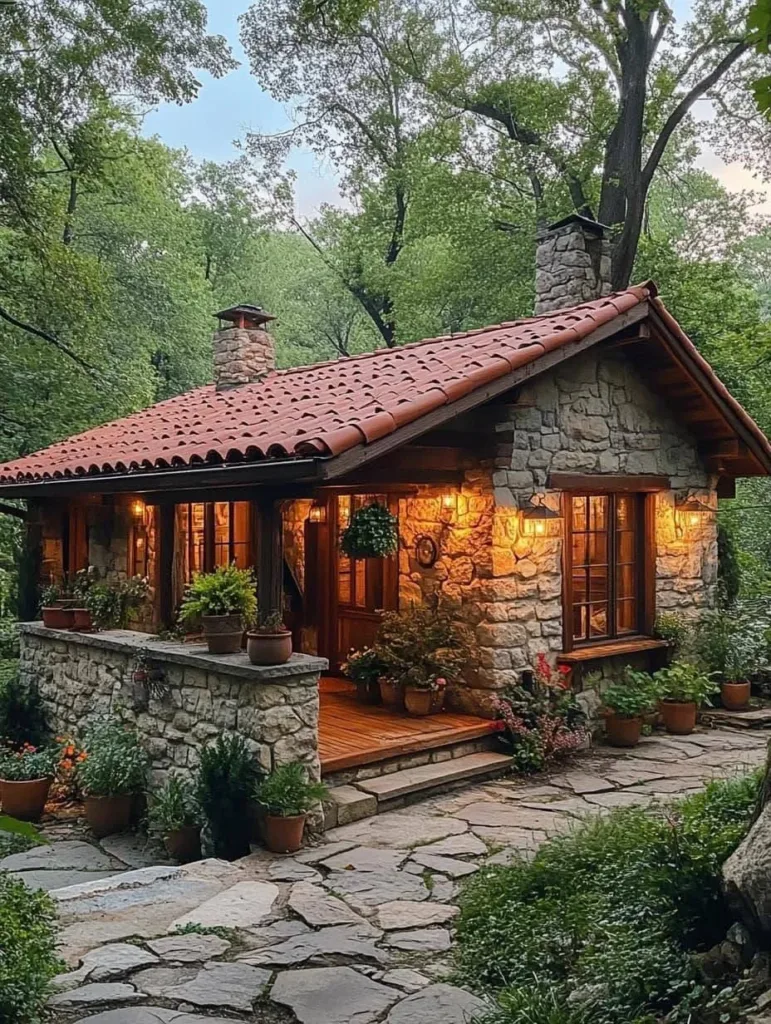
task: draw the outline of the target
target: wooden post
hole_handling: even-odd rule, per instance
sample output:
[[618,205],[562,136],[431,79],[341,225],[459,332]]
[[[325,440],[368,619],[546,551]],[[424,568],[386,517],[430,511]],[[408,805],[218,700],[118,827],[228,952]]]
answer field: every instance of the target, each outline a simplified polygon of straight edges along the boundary
[[170,628],[173,624],[173,586],[175,527],[176,510],[175,505],[162,503],[158,508],[157,565],[158,618],[161,628]]
[[258,624],[262,625],[273,615],[283,616],[283,536],[282,503],[270,495],[257,497],[255,504],[258,513],[257,576]]
[[40,504],[29,500],[26,526],[18,567],[19,576],[18,587],[18,616],[21,621],[30,621],[38,619],[39,592],[42,550],[42,512]]

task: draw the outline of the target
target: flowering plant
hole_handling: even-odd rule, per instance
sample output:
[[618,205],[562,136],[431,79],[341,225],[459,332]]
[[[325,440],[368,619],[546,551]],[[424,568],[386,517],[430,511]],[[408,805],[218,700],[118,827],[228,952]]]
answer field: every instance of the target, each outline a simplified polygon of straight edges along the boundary
[[29,781],[53,777],[55,768],[58,758],[58,749],[54,747],[48,747],[40,749],[26,742],[18,751],[8,747],[0,751],[0,777],[5,781]]
[[148,761],[147,756],[140,746],[136,732],[126,729],[117,719],[107,719],[91,725],[84,739],[85,756],[77,766],[78,781],[86,796],[111,796],[142,791],[144,784]]
[[137,611],[147,598],[149,591],[149,580],[145,577],[136,576],[123,580],[91,582],[83,595],[84,606],[90,611],[95,627],[102,629],[125,628],[133,612]]
[[493,699],[493,706],[502,720],[504,728],[501,738],[511,753],[517,768],[524,772],[534,772],[542,770],[551,762],[566,756],[584,743],[587,737],[586,719],[570,686],[568,666],[552,667],[542,653],[536,660],[532,690],[520,683],[509,687]]
[[71,736],[56,736],[56,742],[59,746],[59,759],[56,766],[52,800],[58,804],[64,804],[76,799],[79,794],[77,775],[78,766],[87,758],[86,750],[81,749]]

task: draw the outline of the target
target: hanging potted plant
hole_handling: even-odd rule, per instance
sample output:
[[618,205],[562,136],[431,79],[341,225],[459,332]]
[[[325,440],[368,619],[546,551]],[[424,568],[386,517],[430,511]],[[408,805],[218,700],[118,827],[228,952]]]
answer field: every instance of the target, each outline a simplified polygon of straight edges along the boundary
[[387,667],[374,648],[365,648],[360,651],[353,651],[342,667],[343,673],[356,684],[357,698],[360,703],[371,705],[380,704],[382,700],[379,681]]
[[348,526],[341,535],[340,546],[343,553],[353,559],[383,558],[393,554],[398,550],[398,519],[380,502],[372,502],[356,510],[352,515]]
[[292,634],[284,625],[282,617],[278,612],[270,615],[254,630],[247,633],[247,654],[251,663],[257,665],[273,665],[282,664],[288,661],[292,653]]
[[135,795],[143,791],[148,762],[147,756],[140,746],[136,733],[126,728],[117,719],[107,719],[91,726],[84,737],[82,758],[77,769],[77,778],[83,794],[86,818],[91,829],[98,838],[125,830],[129,827]]
[[67,595],[67,590],[64,584],[52,582],[41,590],[41,610],[43,625],[52,629],[71,629],[74,623],[74,614]]
[[640,672],[627,668],[622,682],[609,686],[602,695],[605,712],[606,735],[610,745],[618,747],[632,747],[637,745],[640,739],[644,717],[654,709],[657,696],[654,681],[648,673]]
[[13,818],[26,821],[38,821],[42,815],[55,772],[58,755],[58,748],[54,747],[39,749],[25,742],[19,750],[5,749],[0,754],[0,803],[3,813]]
[[264,832],[265,844],[270,851],[276,853],[293,853],[301,848],[305,823],[308,811],[327,796],[327,788],[322,783],[309,781],[306,766],[297,761],[277,768],[259,785],[257,798],[265,813],[264,822]]
[[181,863],[188,863],[201,859],[201,811],[195,799],[193,789],[190,783],[172,774],[163,787],[151,794],[148,815],[148,831],[161,839],[169,855]]
[[254,814],[255,789],[262,776],[258,763],[242,736],[235,734],[219,737],[201,750],[200,761],[195,781],[195,795],[202,812],[204,823],[213,847],[213,856],[232,861],[249,854]]
[[720,690],[712,678],[713,674],[704,671],[696,665],[685,661],[675,661],[669,666],[661,669],[653,676],[660,689],[661,697],[660,712],[667,732],[678,735],[685,735],[691,733],[695,727],[699,707],[709,702],[708,697]]
[[244,630],[253,621],[257,607],[255,592],[255,581],[251,570],[238,568],[235,564],[220,566],[213,572],[197,574],[187,589],[179,615],[180,621],[189,625],[201,624],[210,654],[223,654],[238,653],[241,649]]

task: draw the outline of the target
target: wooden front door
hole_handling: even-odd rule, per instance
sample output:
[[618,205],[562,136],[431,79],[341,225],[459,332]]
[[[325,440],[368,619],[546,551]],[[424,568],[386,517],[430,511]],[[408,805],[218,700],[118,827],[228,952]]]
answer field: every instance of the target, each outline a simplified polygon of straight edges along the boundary
[[372,644],[384,612],[398,609],[398,554],[382,559],[351,559],[342,554],[339,547],[339,537],[356,509],[376,500],[388,506],[394,514],[398,514],[398,501],[382,494],[342,494],[330,496],[325,507],[326,524],[306,534],[306,600],[318,605],[318,654],[329,659],[331,672],[338,673],[350,652]]

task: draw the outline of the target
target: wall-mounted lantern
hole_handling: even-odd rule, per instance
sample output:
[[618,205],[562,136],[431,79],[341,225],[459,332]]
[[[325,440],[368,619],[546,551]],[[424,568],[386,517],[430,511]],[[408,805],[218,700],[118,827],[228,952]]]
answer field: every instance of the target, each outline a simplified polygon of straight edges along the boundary
[[327,513],[326,504],[322,502],[313,502],[309,511],[309,520],[314,523],[325,523],[327,520]]
[[521,506],[522,532],[524,536],[533,537],[542,537],[553,536],[558,532],[562,517],[560,513],[543,503],[542,498],[536,502],[535,497]]
[[699,528],[706,518],[714,515],[716,511],[713,507],[689,493],[686,497],[676,500],[674,513],[676,534],[681,537],[688,530]]
[[453,492],[445,492],[441,498],[441,517],[444,522],[449,522],[453,518],[457,508],[457,495]]
[[136,525],[141,526],[145,526],[146,508],[146,504],[142,499],[138,498],[131,501],[131,515],[133,520]]

